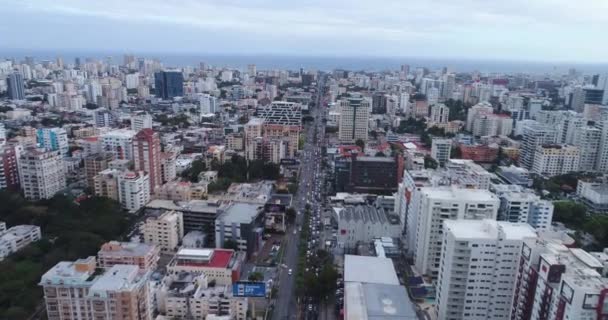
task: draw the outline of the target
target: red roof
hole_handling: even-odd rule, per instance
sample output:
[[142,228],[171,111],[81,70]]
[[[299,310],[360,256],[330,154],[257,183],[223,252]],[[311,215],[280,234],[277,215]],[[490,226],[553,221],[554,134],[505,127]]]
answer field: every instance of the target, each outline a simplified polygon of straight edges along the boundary
[[209,261],[208,265],[209,267],[222,268],[227,268],[234,251],[230,250],[215,249],[211,261]]

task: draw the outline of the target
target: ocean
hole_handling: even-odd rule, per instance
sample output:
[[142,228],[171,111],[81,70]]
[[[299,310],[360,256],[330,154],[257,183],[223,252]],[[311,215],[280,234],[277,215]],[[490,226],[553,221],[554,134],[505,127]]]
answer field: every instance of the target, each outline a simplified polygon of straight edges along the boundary
[[478,71],[484,73],[517,73],[540,74],[566,74],[571,67],[586,74],[592,74],[608,72],[608,63],[596,64],[553,62],[514,61],[486,59],[447,59],[416,57],[371,57],[311,56],[301,55],[297,56],[269,54],[240,55],[234,54],[200,54],[150,53],[74,51],[62,51],[40,50],[30,51],[0,48],[0,59],[9,58],[21,60],[26,56],[33,56],[37,61],[48,60],[53,60],[57,57],[62,57],[66,63],[73,63],[75,58],[79,57],[84,62],[85,58],[104,59],[111,56],[114,63],[122,63],[124,54],[132,54],[138,57],[153,58],[159,59],[167,67],[197,66],[202,62],[214,67],[227,67],[245,70],[248,64],[256,64],[257,70],[267,70],[278,69],[297,70],[301,69],[329,71],[335,69],[374,71],[395,70],[399,69],[402,64],[409,64],[411,70],[417,67],[424,67],[434,70],[447,67],[453,72],[467,72]]

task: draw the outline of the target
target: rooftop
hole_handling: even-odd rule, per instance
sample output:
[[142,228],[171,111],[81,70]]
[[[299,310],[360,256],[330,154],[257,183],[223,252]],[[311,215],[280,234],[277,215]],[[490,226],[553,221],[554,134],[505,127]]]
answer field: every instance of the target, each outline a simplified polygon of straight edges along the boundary
[[480,202],[499,201],[496,195],[492,193],[487,190],[473,189],[464,189],[452,187],[425,187],[421,188],[421,194],[426,194],[433,199],[453,201],[471,201]]
[[250,223],[257,217],[260,211],[260,207],[258,204],[254,204],[239,202],[232,202],[229,206],[225,208],[221,214],[216,218],[225,223],[241,223],[245,224]]
[[385,258],[365,256],[345,255],[344,266],[344,282],[355,282],[381,284],[386,284],[399,285],[399,283],[392,260]]
[[122,257],[127,256],[142,256],[146,255],[155,250],[155,246],[150,244],[131,242],[125,242],[111,241],[102,245],[98,255],[111,256],[118,256]]
[[349,319],[372,320],[390,320],[388,319],[412,320],[417,319],[416,312],[404,286],[397,285],[375,284],[366,284],[354,282],[345,284],[345,301],[346,313]]
[[109,269],[102,275],[96,279],[96,280],[90,288],[89,294],[97,296],[105,294],[108,291],[129,291],[134,287],[142,282],[144,282],[146,278],[146,273],[140,270],[138,266],[134,265],[115,265]]
[[227,268],[230,266],[230,262],[234,254],[234,250],[222,249],[206,249],[184,248],[180,248],[175,257],[175,262],[177,265],[181,265],[216,268]]

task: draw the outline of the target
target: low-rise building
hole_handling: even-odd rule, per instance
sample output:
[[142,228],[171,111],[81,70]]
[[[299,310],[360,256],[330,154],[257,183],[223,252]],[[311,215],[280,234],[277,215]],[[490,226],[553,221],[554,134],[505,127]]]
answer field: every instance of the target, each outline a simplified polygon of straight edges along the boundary
[[214,281],[219,285],[230,285],[240,280],[241,269],[245,261],[245,253],[227,249],[208,249],[180,248],[177,252],[167,267],[168,274],[177,275],[184,272],[196,274],[204,274],[209,281]]
[[367,205],[362,205],[358,206],[348,206],[339,211],[337,219],[338,223],[338,239],[337,237],[338,246],[350,249],[356,248],[357,244],[366,244],[370,243],[376,238],[385,237],[398,238],[401,234],[401,230],[398,216],[388,212],[383,209]]
[[238,250],[246,252],[248,257],[259,250],[262,244],[263,228],[264,223],[262,213],[264,207],[256,204],[237,202],[233,202],[228,206],[219,210],[215,223],[215,243],[216,248],[223,248],[228,240],[235,242]]
[[576,189],[577,200],[581,203],[585,205],[589,213],[596,214],[608,214],[608,183],[600,181],[589,181],[579,180],[577,184],[577,191]]
[[20,250],[26,246],[41,239],[41,232],[40,227],[32,225],[19,225],[6,229],[5,222],[1,222],[0,233],[0,262],[9,255]]
[[125,242],[111,241],[102,245],[97,255],[99,267],[108,269],[115,265],[121,264],[132,265],[137,265],[140,269],[148,271],[155,271],[159,258],[159,249],[156,245],[150,244],[131,242]]

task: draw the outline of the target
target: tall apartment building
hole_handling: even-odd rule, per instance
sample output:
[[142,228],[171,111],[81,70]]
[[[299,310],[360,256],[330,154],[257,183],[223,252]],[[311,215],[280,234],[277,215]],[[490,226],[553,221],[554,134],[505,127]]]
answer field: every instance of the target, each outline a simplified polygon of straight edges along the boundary
[[153,120],[151,115],[147,113],[140,113],[142,114],[133,115],[131,118],[131,130],[136,131],[134,132],[139,132],[144,129],[148,129],[147,128],[151,129],[153,125]]
[[150,189],[152,192],[158,186],[162,185],[161,156],[160,135],[149,128],[145,128],[138,132],[133,139],[133,158],[135,166],[135,170],[139,171],[143,171],[147,173],[149,177]]
[[94,188],[95,184],[94,179],[101,171],[106,170],[109,166],[109,162],[113,161],[113,155],[110,153],[98,153],[96,154],[91,154],[85,157],[84,162],[84,168],[87,184],[90,188]]
[[493,113],[493,109],[490,103],[488,102],[481,102],[469,108],[469,109],[467,113],[466,128],[467,131],[472,132],[474,120],[482,115],[489,115]]
[[167,70],[158,72],[154,73],[155,85],[155,96],[167,100],[173,99],[175,97],[180,97],[184,95],[183,80],[183,75],[181,71],[177,70]]
[[608,315],[608,307],[605,302],[608,298],[608,278],[602,278],[600,272],[604,265],[590,254],[579,248],[569,248],[555,239],[546,238],[542,235],[536,240],[531,239],[524,241],[521,251],[521,258],[518,264],[510,317],[517,320],[532,319],[536,320],[545,319],[605,319]]
[[537,146],[532,167],[530,171],[539,175],[552,176],[578,171],[580,164],[580,152],[578,147],[566,145],[541,145]]
[[184,231],[183,216],[182,212],[176,211],[159,211],[154,214],[147,216],[142,228],[145,243],[156,245],[163,252],[175,252],[179,247],[180,242],[184,235]]
[[432,140],[431,157],[436,160],[439,166],[443,167],[450,158],[451,152],[452,143],[451,139],[445,139],[433,138]]
[[109,269],[115,265],[137,265],[141,270],[148,271],[155,271],[159,258],[160,250],[156,245],[134,242],[126,242],[110,241],[102,245],[97,255],[98,262],[100,268]]
[[133,160],[133,140],[137,132],[131,130],[123,129],[118,129],[106,133],[101,136],[102,151],[111,153],[114,155],[114,159],[120,159]]
[[148,283],[150,272],[140,270],[138,266],[132,265],[116,265],[98,275],[96,271],[97,264],[93,256],[84,259],[80,259],[73,262],[64,261],[58,263],[43,275],[39,284],[43,289],[47,316],[48,320],[102,320],[120,319],[127,320],[153,320],[153,312],[152,297],[149,292]]
[[41,151],[37,149],[28,149],[21,154],[18,163],[19,179],[25,198],[29,200],[33,200],[50,199],[57,193],[66,187],[66,179],[63,158],[58,151]]
[[95,196],[106,197],[118,201],[119,201],[119,197],[118,176],[122,174],[122,172],[118,170],[114,169],[105,169],[93,177],[93,188]]
[[342,142],[349,142],[353,143],[358,140],[368,141],[368,124],[370,108],[369,101],[359,96],[352,96],[350,97],[339,101],[341,118],[340,118],[338,138]]
[[582,126],[576,130],[572,145],[579,147],[580,158],[578,171],[593,171],[596,169],[596,165],[601,139],[601,130],[591,126]]
[[513,280],[517,272],[523,241],[527,239],[536,239],[535,229],[524,223],[499,222],[492,220],[445,220],[444,225],[444,232],[436,298],[438,319],[448,320],[471,319],[509,319],[515,284]]
[[446,105],[442,104],[435,104],[430,107],[430,115],[429,122],[434,123],[447,123],[449,120],[449,109]]
[[471,133],[472,132],[474,136],[493,136],[500,135],[507,136],[511,134],[513,130],[513,120],[509,116],[496,114],[478,114],[473,120]]
[[109,111],[105,109],[99,109],[94,112],[93,117],[94,117],[95,127],[112,127],[116,122],[116,120],[113,114]]
[[127,171],[119,174],[117,179],[119,201],[124,208],[133,213],[144,207],[150,200],[150,186],[149,175],[142,171],[135,172]]
[[161,178],[163,184],[172,181],[176,178],[177,174],[176,169],[177,153],[170,151],[168,152],[161,152],[160,157],[160,165],[162,180]]
[[471,220],[496,219],[500,203],[498,197],[486,190],[470,189],[462,189],[454,187],[444,187],[440,188],[421,188],[418,202],[415,207],[417,218],[415,252],[415,266],[418,271],[436,280],[440,269],[441,251],[443,240],[443,221],[448,220]]
[[554,144],[557,138],[557,133],[554,128],[540,124],[536,122],[532,122],[523,127],[523,142],[521,148],[519,161],[522,167],[531,170],[533,166],[538,145],[539,146],[550,144]]
[[517,223],[527,223],[537,230],[550,230],[552,221],[554,207],[552,202],[547,200],[543,200],[530,190],[521,188],[513,185],[496,185],[494,191],[500,199],[501,204],[498,215],[499,220]]
[[596,128],[600,129],[600,141],[599,148],[597,154],[596,165],[595,170],[601,172],[608,172],[608,119],[603,119],[595,123]]
[[14,100],[25,100],[25,92],[23,76],[19,73],[10,73],[6,79],[7,87],[8,98]]
[[17,160],[19,155],[17,154],[18,148],[14,146],[9,145],[5,145],[0,148],[0,189],[18,190],[20,185],[19,180],[18,164]]
[[61,128],[38,128],[37,131],[37,143],[39,147],[51,151],[59,151],[63,157],[67,157],[69,149],[67,133],[65,129]]

